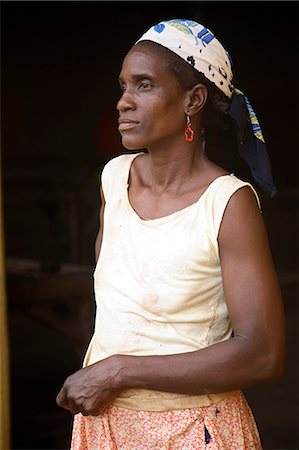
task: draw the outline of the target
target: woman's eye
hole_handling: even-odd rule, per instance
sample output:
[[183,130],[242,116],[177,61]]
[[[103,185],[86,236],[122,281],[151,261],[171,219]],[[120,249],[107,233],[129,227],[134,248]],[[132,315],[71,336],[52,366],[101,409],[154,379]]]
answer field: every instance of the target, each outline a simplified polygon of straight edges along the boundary
[[151,84],[147,82],[142,82],[141,84],[140,82],[140,87],[143,89],[147,89],[151,88]]

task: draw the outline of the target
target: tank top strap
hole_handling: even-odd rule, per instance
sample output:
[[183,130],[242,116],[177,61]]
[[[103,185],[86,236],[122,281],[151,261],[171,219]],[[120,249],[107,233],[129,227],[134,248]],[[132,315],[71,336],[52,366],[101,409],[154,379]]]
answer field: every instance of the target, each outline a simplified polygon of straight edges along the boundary
[[108,161],[104,167],[101,174],[100,179],[101,184],[104,196],[106,202],[115,196],[121,190],[127,188],[128,178],[131,165],[136,156],[143,152],[139,153],[129,154],[123,154],[115,157]]

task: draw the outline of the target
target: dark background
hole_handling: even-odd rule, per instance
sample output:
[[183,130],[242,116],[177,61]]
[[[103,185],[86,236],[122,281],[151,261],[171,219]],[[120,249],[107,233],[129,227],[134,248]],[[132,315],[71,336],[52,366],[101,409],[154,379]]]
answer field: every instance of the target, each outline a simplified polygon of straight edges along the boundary
[[2,165],[10,342],[12,399],[12,447],[16,449],[62,449],[68,447],[71,419],[68,413],[55,406],[55,396],[66,376],[79,368],[92,330],[93,312],[92,274],[94,266],[94,243],[98,227],[99,201],[98,183],[100,171],[106,160],[122,151],[116,124],[115,107],[119,94],[117,81],[122,59],[135,40],[152,24],[164,18],[178,17],[191,18],[208,26],[229,51],[234,63],[235,76],[239,87],[248,96],[260,119],[271,159],[278,194],[273,200],[262,194],[264,215],[284,298],[287,319],[288,341],[286,372],[280,381],[245,391],[257,420],[265,449],[298,449],[297,339],[296,334],[298,290],[297,239],[298,175],[297,152],[298,2],[72,2],[1,2],[2,38]]

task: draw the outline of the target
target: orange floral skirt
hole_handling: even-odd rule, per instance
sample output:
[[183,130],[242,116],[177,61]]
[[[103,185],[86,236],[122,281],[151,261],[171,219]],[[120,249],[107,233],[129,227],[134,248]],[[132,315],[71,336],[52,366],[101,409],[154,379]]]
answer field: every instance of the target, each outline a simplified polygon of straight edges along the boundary
[[162,450],[235,450],[262,449],[257,427],[252,413],[241,391],[211,406],[158,412],[125,409],[112,405],[99,416],[84,416],[78,413],[74,418],[71,450],[77,450]]

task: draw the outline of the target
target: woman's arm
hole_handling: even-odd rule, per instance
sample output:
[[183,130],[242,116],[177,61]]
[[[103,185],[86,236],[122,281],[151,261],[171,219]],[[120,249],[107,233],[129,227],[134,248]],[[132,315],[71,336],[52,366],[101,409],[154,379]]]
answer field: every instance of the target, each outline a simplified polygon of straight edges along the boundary
[[101,186],[100,189],[101,205],[100,209],[99,220],[100,224],[98,233],[95,244],[95,260],[97,261],[99,256],[102,242],[103,232],[103,223],[104,223],[103,219],[104,215],[105,201],[103,191]]
[[[94,364],[77,372],[68,379],[60,394],[57,402],[64,406],[70,398],[72,403],[72,412],[82,411],[86,414],[97,414],[121,391],[128,388],[141,388],[188,394],[198,394],[224,392],[246,387],[280,377],[283,371],[284,359],[284,316],[281,295],[271,256],[265,227],[254,196],[250,188],[242,188],[234,194],[229,202],[224,215],[219,234],[219,246],[225,296],[234,331],[234,337],[197,351],[167,356],[137,356],[116,355]],[[91,393],[90,386],[97,386]]]

